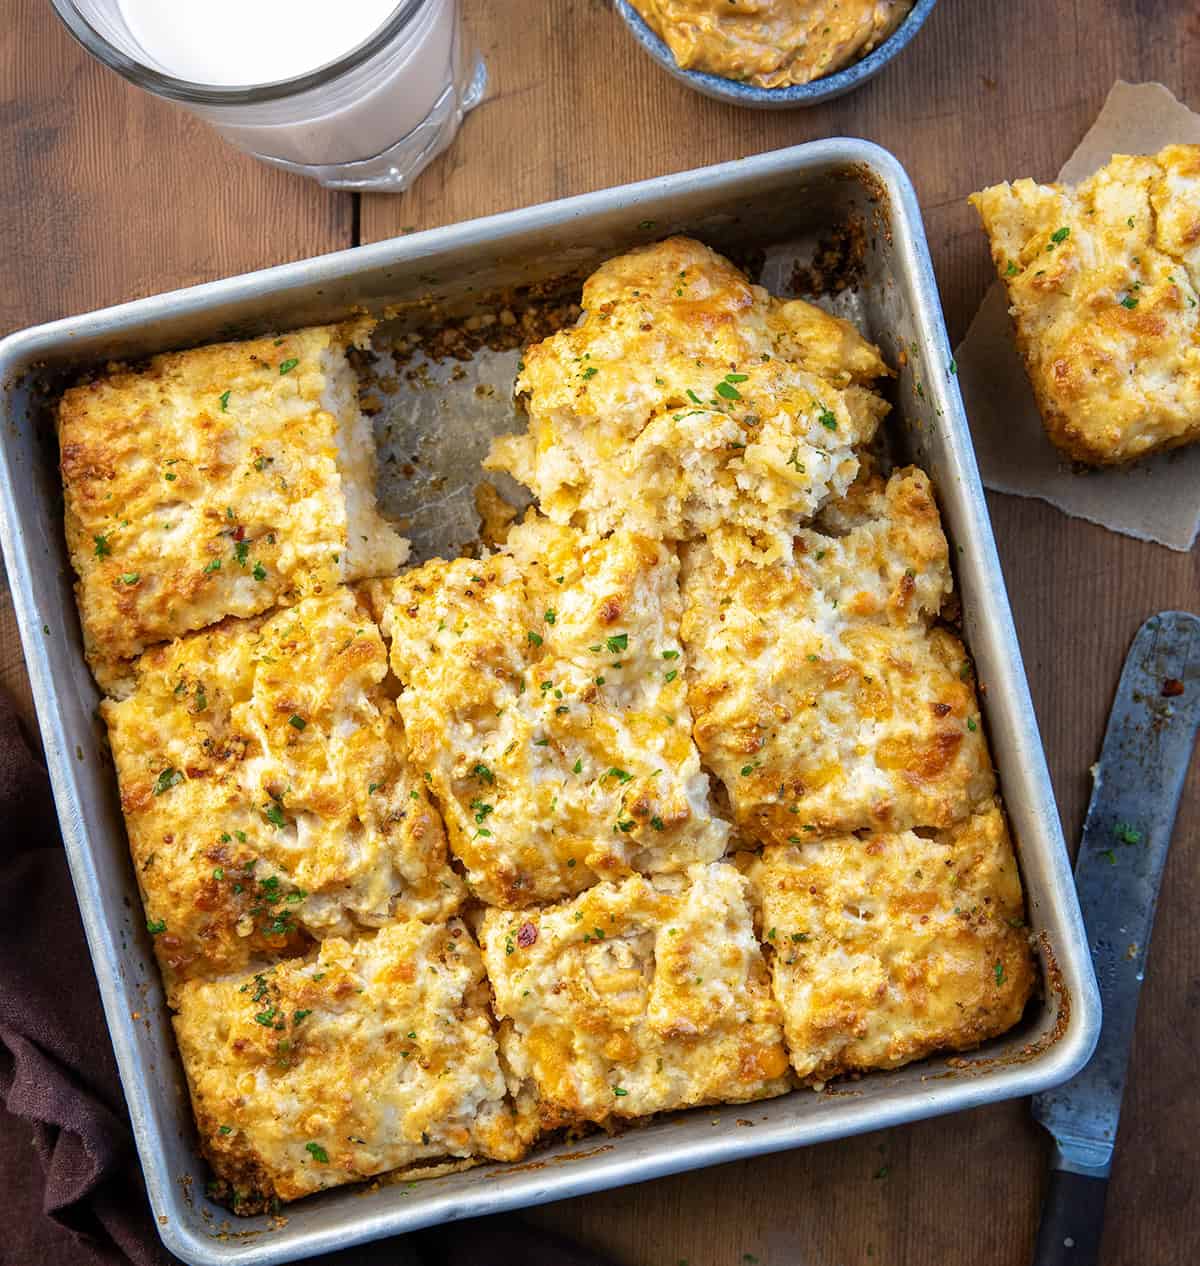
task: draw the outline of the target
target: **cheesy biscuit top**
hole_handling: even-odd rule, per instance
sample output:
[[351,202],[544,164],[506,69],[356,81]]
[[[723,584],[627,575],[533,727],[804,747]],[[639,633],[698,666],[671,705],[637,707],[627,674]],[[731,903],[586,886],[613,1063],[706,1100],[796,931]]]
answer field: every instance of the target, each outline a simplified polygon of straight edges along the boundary
[[1149,157],[1119,155],[1075,189],[1023,180],[995,186],[971,196],[990,238],[993,260],[1007,288],[1018,344],[1050,438],[1069,458],[1092,465],[1119,464],[1200,438],[1200,146],[1175,145]]
[[669,47],[679,66],[767,88],[802,84],[832,73],[869,53],[893,33],[912,8],[913,0],[633,0],[634,6]]
[[720,863],[690,867],[685,876],[639,877],[597,885],[575,899],[552,908],[525,912],[485,911],[480,943],[501,1025],[501,1049],[547,1127],[621,1119],[713,1101],[740,1102],[782,1093],[789,1088],[786,1055],[746,897],[746,882],[733,866]]
[[662,543],[623,533],[600,541],[537,519],[511,530],[506,552],[481,559],[436,560],[376,588],[394,670],[404,687],[399,701],[412,756],[441,803],[452,846],[476,895],[493,906],[518,907],[579,892],[599,879],[641,871],[672,871],[723,855],[729,828],[709,813],[707,779],[692,741],[679,630],[678,560]]
[[331,590],[340,580],[391,573],[407,558],[408,546],[375,511],[374,454],[369,422],[358,408],[356,379],[345,358],[349,342],[365,343],[373,323],[359,322],[154,357],[143,371],[117,367],[103,377],[64,393],[58,419],[68,541],[89,662],[105,690],[121,692],[128,661],[149,646],[231,616],[252,616],[281,603]]
[[763,568],[745,564],[727,570],[705,544],[688,547],[683,578],[685,610],[680,632],[690,659],[689,678],[696,741],[707,764],[723,782],[739,826],[753,841],[782,843],[837,832],[948,826],[993,792],[993,778],[965,650],[953,633],[927,625],[951,586],[946,551],[928,479],[912,468],[895,474],[884,489],[875,481],[859,488],[839,517],[847,531],[840,537],[813,531],[801,533],[795,562]]
[[875,349],[844,322],[800,301],[779,302],[707,247],[689,239],[673,238],[610,260],[586,281],[580,323],[527,350],[517,384],[530,416],[527,433],[498,439],[485,465],[506,471],[532,488],[549,518],[603,534],[618,528],[675,541],[706,534],[721,557],[790,558],[792,534],[830,497],[844,492],[859,468],[854,448],[870,439],[888,406],[866,386],[888,372]]
[[204,1151],[239,1213],[255,1212],[275,1198],[289,1200],[416,1162],[465,1157],[517,1158],[528,1141],[518,1136],[489,1018],[488,993],[478,949],[458,919],[445,924],[396,923],[353,942],[331,937],[309,958],[289,960],[244,978],[188,982],[181,990],[175,1024]]
[[406,757],[402,726],[385,686],[386,652],[377,627],[351,591],[342,588],[266,617],[230,622],[145,653],[136,666],[136,687],[129,699],[102,703],[120,783],[122,803],[148,922],[168,987],[190,977],[240,970],[259,956],[298,952],[311,936],[342,935],[404,917],[436,919],[454,912],[462,897],[462,885],[450,869],[440,817]]
[[822,1081],[847,1071],[896,1067],[940,1049],[965,1049],[1011,1028],[1019,1019],[1034,986],[1035,972],[1026,930],[1020,881],[1002,810],[994,803],[949,830],[930,836],[906,832],[768,846],[751,872],[762,906],[761,921],[774,984],[795,1072],[805,1080]]

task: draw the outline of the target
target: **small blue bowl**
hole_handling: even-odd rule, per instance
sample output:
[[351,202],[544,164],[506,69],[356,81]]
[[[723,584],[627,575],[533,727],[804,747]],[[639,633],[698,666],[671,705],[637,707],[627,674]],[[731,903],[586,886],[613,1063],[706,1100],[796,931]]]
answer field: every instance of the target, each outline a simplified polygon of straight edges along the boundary
[[681,69],[670,50],[628,0],[615,0],[615,7],[642,48],[671,75],[703,95],[735,105],[764,110],[794,108],[813,105],[839,97],[857,88],[877,74],[910,43],[934,7],[936,0],[919,0],[895,32],[868,55],[841,70],[804,84],[775,88],[763,88],[707,73]]

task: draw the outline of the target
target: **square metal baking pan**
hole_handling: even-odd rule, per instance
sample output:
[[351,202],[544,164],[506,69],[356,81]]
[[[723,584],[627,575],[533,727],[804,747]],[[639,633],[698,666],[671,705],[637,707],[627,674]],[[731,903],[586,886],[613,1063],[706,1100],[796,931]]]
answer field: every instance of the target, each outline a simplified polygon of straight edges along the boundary
[[[1085,1064],[1097,1036],[1101,1013],[1090,958],[949,349],[914,191],[896,159],[870,143],[835,139],[466,223],[147,299],[17,333],[0,343],[0,379],[5,421],[0,453],[4,551],[63,833],[155,1216],[170,1250],[196,1266],[284,1262],[443,1221],[544,1202],[1029,1094],[1063,1081]],[[420,1182],[331,1191],[288,1208],[284,1219],[234,1219],[206,1199],[187,1096],[126,846],[112,769],[96,717],[97,692],[84,664],[61,520],[61,493],[50,409],[56,388],[86,367],[220,339],[335,319],[356,308],[392,312],[396,329],[411,330],[492,310],[499,293],[583,274],[608,256],[672,232],[691,233],[742,260],[756,260],[771,288],[783,293],[822,244],[838,240],[856,260],[850,284],[828,300],[834,309],[854,318],[900,370],[890,428],[899,456],[919,462],[932,475],[952,547],[965,636],[986,689],[981,703],[1015,837],[1046,988],[1015,1031],[975,1052],[755,1104],[692,1110],[620,1134],[553,1146],[520,1165],[491,1165]]]

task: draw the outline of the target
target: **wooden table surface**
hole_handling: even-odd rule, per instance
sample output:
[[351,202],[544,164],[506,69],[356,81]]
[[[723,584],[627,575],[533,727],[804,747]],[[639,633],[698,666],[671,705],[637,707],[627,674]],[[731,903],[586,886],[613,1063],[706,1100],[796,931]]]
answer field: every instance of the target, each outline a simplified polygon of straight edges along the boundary
[[[403,197],[334,194],[235,154],[200,124],[95,66],[57,25],[47,0],[0,0],[1,206],[6,283],[0,290],[0,332],[130,298],[457,220],[832,135],[864,136],[893,150],[907,167],[920,195],[952,339],[960,338],[991,277],[984,240],[964,199],[974,189],[1006,177],[1050,178],[1087,128],[1115,79],[1159,80],[1200,108],[1200,18],[1193,0],[944,0],[907,54],[851,97],[808,111],[762,114],[711,103],[676,84],[641,53],[605,0],[464,0],[467,19],[489,63],[489,99],[467,121],[457,144]],[[627,1266],[883,1266],[1019,1266],[1030,1258],[1049,1150],[1020,1101],[943,1119],[549,1206],[528,1215],[606,1249]],[[1158,608],[1200,608],[1200,549],[1184,555],[1107,533],[1034,501],[992,496],[994,522],[1068,840],[1077,838],[1113,687],[1130,638],[1142,619]],[[1200,1259],[1200,1103],[1193,1070],[1200,1028],[1200,873],[1189,851],[1200,829],[1200,784],[1193,769],[1164,884],[1113,1175],[1103,1259],[1107,1266],[1163,1266]],[[30,714],[28,689],[10,608],[0,609],[0,676]]]

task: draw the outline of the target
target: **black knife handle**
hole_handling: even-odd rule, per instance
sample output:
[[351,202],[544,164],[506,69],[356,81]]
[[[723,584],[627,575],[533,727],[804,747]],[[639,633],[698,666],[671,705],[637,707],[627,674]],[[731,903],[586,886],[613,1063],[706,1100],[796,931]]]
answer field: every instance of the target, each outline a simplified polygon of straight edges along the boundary
[[1052,1168],[1042,1215],[1033,1266],[1098,1266],[1108,1182],[1107,1178],[1087,1176]]

